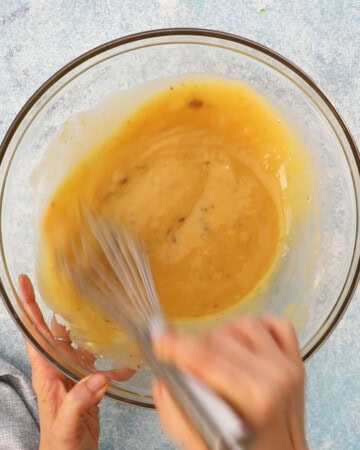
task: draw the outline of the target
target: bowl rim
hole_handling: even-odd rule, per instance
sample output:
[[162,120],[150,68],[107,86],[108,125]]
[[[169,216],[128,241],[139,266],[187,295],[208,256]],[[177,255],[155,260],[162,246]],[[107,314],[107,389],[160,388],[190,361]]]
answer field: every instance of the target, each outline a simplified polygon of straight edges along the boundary
[[[210,29],[185,27],[183,28],[168,28],[149,30],[123,36],[104,43],[84,53],[67,63],[46,80],[29,98],[12,121],[0,144],[0,167],[3,166],[4,156],[11,141],[22,121],[33,107],[51,87],[78,66],[107,51],[128,44],[154,38],[184,36],[193,36],[223,40],[247,47],[259,52],[275,60],[299,77],[316,93],[325,104],[341,129],[349,146],[360,176],[360,159],[356,143],[340,114],[325,94],[312,79],[309,75],[288,59],[280,54],[264,45],[249,39],[230,33]],[[331,334],[346,310],[355,292],[360,276],[360,257],[358,257],[352,279],[349,285],[347,294],[337,311],[329,321],[325,320],[326,328],[311,348],[307,349],[303,356],[305,362],[321,347]],[[7,310],[19,329],[37,350],[54,366],[74,381],[81,379],[62,365],[42,347],[25,326],[12,305],[1,278],[0,279],[0,294]],[[120,398],[108,391],[106,396],[134,405],[153,408],[155,406],[133,399]],[[334,310],[336,303],[327,317],[329,318]],[[3,196],[3,188],[2,186],[1,199]]]

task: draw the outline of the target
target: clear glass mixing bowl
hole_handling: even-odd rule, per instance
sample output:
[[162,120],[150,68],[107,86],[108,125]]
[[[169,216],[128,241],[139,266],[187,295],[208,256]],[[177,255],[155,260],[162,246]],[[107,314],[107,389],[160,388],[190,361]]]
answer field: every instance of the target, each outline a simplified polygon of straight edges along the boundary
[[[95,370],[90,364],[65,352],[63,342],[60,346],[36,327],[24,308],[19,296],[17,278],[20,273],[27,273],[34,280],[37,299],[47,324],[53,314],[42,300],[36,284],[35,267],[39,215],[49,195],[74,160],[112,130],[121,119],[115,108],[123,101],[141,101],[138,86],[153,79],[155,89],[159,79],[193,73],[228,77],[245,81],[269,99],[288,119],[309,150],[316,173],[312,213],[297,227],[268,288],[260,292],[253,303],[253,312],[269,311],[289,317],[297,327],[303,358],[307,359],[329,334],[343,313],[356,287],[359,271],[359,159],[355,145],[344,123],[328,99],[308,76],[283,57],[256,43],[239,37],[219,32],[193,29],[172,29],[142,33],[118,39],[94,49],[68,64],[47,81],[29,100],[15,119],[1,145],[1,256],[0,260],[1,292],[5,305],[20,329],[45,357],[69,377],[76,380]],[[123,382],[112,381],[107,395],[123,401],[144,406],[153,406],[149,382],[151,374],[142,367],[132,378]]]

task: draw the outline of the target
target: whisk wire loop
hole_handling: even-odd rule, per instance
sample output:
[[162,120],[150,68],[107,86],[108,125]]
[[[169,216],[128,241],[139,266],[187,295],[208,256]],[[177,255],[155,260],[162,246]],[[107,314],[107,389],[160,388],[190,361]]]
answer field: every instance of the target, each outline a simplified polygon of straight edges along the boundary
[[167,327],[159,302],[152,276],[148,257],[140,239],[123,227],[117,227],[112,220],[93,215],[84,205],[80,205],[80,213],[91,234],[92,239],[86,239],[83,234],[71,243],[70,257],[60,253],[57,258],[60,267],[68,279],[72,281],[80,292],[94,301],[104,312],[127,328],[138,341],[148,362],[156,374],[165,379],[179,403],[211,450],[244,450],[252,434],[233,410],[226,402],[194,378],[180,371],[176,367],[166,365],[157,358],[152,348],[152,339],[155,333],[162,333]]
[[148,314],[147,307],[147,297],[143,285],[139,280],[139,275],[137,267],[134,263],[132,255],[124,244],[122,237],[111,222],[105,226],[103,219],[94,217],[86,209],[87,222],[91,230],[113,271],[118,279],[131,302],[131,306],[137,310],[138,316],[145,320]]

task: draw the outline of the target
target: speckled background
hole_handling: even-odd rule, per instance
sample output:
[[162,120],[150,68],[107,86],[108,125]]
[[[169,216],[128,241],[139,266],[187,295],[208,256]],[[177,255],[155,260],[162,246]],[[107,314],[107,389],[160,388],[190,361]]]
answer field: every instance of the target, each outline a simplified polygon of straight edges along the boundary
[[[262,43],[283,54],[305,70],[327,94],[344,117],[357,142],[360,142],[360,3],[356,0],[284,0],[280,1],[230,0],[77,0],[0,0],[0,140],[25,101],[51,74],[78,55],[104,42],[126,34],[156,28],[189,26],[211,28],[235,33]],[[307,430],[311,449],[351,450],[360,449],[360,291],[358,291],[340,324],[323,347],[307,364]],[[174,448],[161,433],[155,413],[126,406],[106,399],[101,405],[101,449],[169,449]],[[29,375],[29,368],[20,334],[2,305],[0,305],[0,355]]]

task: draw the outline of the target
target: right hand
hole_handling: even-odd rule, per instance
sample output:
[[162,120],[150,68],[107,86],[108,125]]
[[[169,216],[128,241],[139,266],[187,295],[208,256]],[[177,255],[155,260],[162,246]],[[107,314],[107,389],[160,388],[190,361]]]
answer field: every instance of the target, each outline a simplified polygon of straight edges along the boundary
[[[229,402],[254,432],[255,438],[248,450],[308,450],[304,429],[304,369],[294,329],[287,321],[273,317],[263,318],[242,318],[232,321],[198,337],[193,337],[177,334],[171,332],[154,343],[156,352],[161,359],[196,377]],[[168,434],[186,450],[204,450],[208,448],[174,400],[164,381],[156,379],[153,386],[153,393],[160,420]]]

